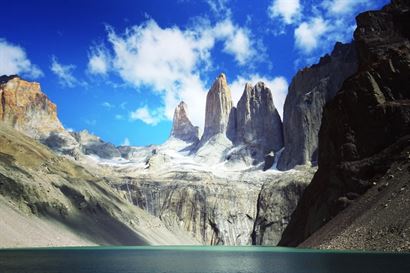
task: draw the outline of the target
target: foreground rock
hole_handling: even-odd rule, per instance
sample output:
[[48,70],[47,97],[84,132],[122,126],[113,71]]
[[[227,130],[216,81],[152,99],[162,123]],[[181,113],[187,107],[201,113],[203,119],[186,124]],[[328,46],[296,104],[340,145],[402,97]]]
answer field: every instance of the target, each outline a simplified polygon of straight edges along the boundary
[[71,160],[57,155],[45,146],[10,127],[0,123],[0,213],[1,217],[0,222],[0,242],[2,247],[30,246],[95,245],[135,245],[158,244],[193,244],[198,243],[191,237],[179,229],[178,233],[170,231],[159,219],[132,205],[120,194],[109,185],[109,181],[105,178],[107,173],[95,166],[87,165],[80,165]]
[[346,44],[336,43],[332,53],[321,58],[319,63],[298,72],[291,82],[284,106],[284,134],[285,148],[278,163],[278,169],[283,170],[287,170],[291,169],[297,165],[301,165],[312,162],[314,165],[317,162],[318,136],[322,118],[322,113],[325,103],[332,99],[341,87],[345,79],[357,71],[357,62],[356,49],[354,44]]
[[[292,218],[281,239],[280,245],[295,246],[300,244],[315,232],[314,238],[308,245],[312,246],[333,247],[343,246],[347,248],[357,246],[367,249],[385,249],[392,245],[408,250],[408,228],[409,215],[401,210],[407,208],[408,198],[405,185],[408,178],[400,172],[405,170],[408,159],[410,127],[410,93],[408,89],[410,85],[410,35],[408,29],[410,22],[410,2],[397,0],[381,10],[362,13],[357,18],[357,29],[354,36],[359,58],[359,71],[343,83],[343,87],[336,96],[324,109],[322,125],[319,135],[319,169],[311,183],[304,193]],[[368,193],[368,189],[375,186],[382,192],[385,186],[390,188],[384,193],[377,194],[373,187]],[[356,235],[349,233],[350,227],[356,226]],[[344,217],[337,214],[348,206],[349,210],[343,212]],[[402,187],[405,195],[398,195]],[[340,226],[337,230],[331,230],[332,227]],[[372,235],[374,240],[365,240]],[[324,229],[318,229],[328,222]],[[331,235],[337,236],[333,242]],[[401,179],[395,180],[396,175]]]

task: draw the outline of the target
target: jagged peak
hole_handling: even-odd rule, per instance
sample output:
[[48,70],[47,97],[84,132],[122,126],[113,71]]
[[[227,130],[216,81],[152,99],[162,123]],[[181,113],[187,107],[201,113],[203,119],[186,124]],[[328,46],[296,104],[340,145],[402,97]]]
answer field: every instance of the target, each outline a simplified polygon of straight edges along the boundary
[[171,133],[171,137],[177,138],[186,141],[197,141],[199,133],[199,128],[192,124],[188,117],[188,105],[182,100],[175,109],[173,119],[173,124]]

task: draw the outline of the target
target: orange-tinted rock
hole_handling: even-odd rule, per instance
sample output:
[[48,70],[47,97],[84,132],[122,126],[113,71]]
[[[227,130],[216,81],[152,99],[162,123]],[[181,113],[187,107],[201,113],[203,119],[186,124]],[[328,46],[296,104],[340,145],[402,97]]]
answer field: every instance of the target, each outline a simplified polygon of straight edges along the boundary
[[29,82],[22,79],[17,76],[2,76],[0,79],[0,120],[10,126],[34,138],[42,138],[48,136],[53,131],[62,131],[63,127],[57,116],[57,112],[56,105],[50,101],[46,95],[41,90],[40,84],[35,82]]

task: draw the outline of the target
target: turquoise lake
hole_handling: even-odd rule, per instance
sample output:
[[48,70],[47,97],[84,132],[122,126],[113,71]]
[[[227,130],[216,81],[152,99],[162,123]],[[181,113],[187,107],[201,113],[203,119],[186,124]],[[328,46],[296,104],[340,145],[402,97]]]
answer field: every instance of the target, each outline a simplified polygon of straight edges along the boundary
[[410,273],[410,254],[373,253],[363,252],[350,252],[299,250],[286,248],[264,247],[85,247],[83,248],[53,248],[0,250],[0,273],[7,273],[141,273],[234,273],[287,273],[306,272],[319,273],[323,272],[342,273],[380,273],[397,272]]

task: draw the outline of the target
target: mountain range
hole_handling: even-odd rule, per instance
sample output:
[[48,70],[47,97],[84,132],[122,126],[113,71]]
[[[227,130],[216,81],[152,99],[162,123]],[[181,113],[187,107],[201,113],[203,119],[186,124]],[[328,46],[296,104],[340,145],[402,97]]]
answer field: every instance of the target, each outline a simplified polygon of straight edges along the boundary
[[408,188],[410,119],[409,89],[410,83],[410,2],[403,0],[395,0],[381,10],[362,13],[357,18],[357,27],[351,44],[336,43],[332,52],[322,57],[318,63],[299,71],[292,80],[284,107],[283,123],[274,104],[271,91],[265,83],[247,84],[237,105],[233,105],[227,75],[220,73],[207,93],[204,133],[190,121],[188,105],[182,101],[175,109],[172,129],[168,140],[164,144],[144,147],[124,146],[117,147],[86,131],[74,132],[65,129],[58,118],[57,107],[42,91],[39,83],[29,82],[16,75],[0,77],[0,246],[183,244],[230,245],[273,245],[330,248],[408,250],[410,246],[409,203],[410,193]]

